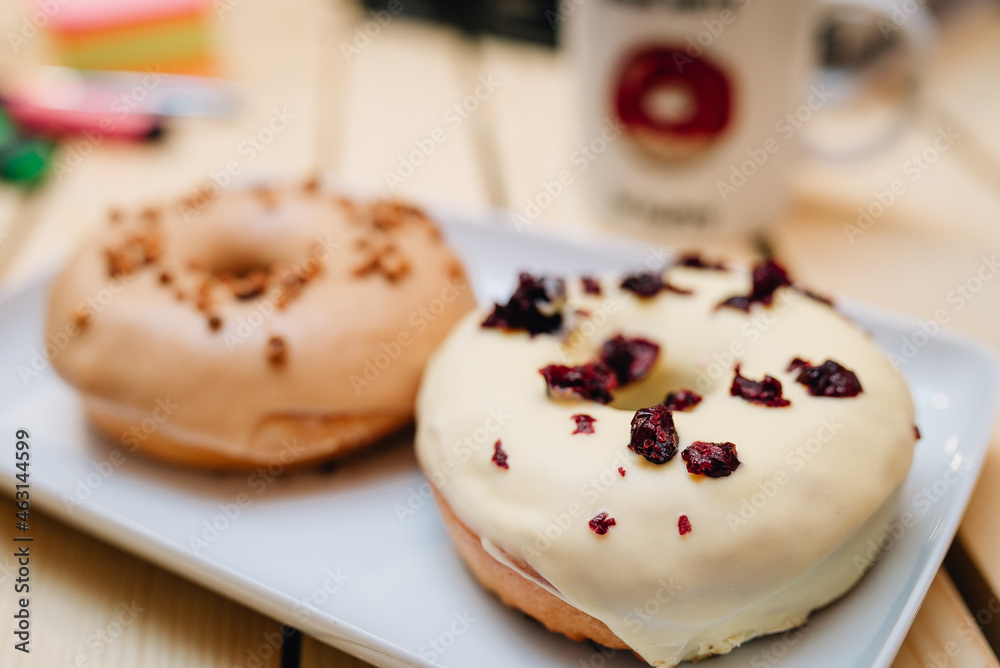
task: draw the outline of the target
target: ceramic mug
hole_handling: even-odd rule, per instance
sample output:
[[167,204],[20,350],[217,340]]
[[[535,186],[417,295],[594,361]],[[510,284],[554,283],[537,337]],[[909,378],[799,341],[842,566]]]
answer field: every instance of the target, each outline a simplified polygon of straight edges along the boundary
[[934,36],[931,21],[920,0],[578,0],[562,0],[568,39],[582,101],[584,139],[600,140],[605,151],[589,168],[589,190],[601,218],[620,231],[659,232],[672,239],[705,238],[758,231],[779,215],[789,199],[791,176],[809,121],[837,93],[816,75],[813,53],[822,7],[867,12],[884,37],[900,36],[918,73]]

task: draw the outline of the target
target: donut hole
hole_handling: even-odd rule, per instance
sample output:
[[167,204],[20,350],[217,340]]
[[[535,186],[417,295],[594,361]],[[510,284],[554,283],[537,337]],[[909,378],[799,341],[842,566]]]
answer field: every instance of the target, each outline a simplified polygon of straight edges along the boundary
[[308,257],[304,252],[296,254],[293,249],[283,248],[281,243],[263,243],[259,240],[229,240],[231,245],[224,248],[209,247],[204,250],[200,264],[204,271],[211,276],[224,282],[237,282],[266,280],[282,269],[296,265],[294,257]]
[[643,111],[654,123],[664,126],[673,126],[685,123],[694,118],[697,108],[695,93],[688,82],[681,80],[669,80],[660,83],[646,92],[641,101]]
[[258,259],[246,258],[240,261],[230,261],[214,265],[208,267],[207,271],[213,276],[220,279],[232,278],[239,279],[245,279],[257,275],[269,275],[273,270],[277,262],[265,261]]
[[718,384],[714,382],[707,387],[704,375],[698,375],[694,369],[673,367],[660,363],[643,379],[615,390],[611,407],[631,412],[663,402],[668,394],[683,389],[694,390],[700,394],[708,393]]
[[284,268],[289,268],[303,263],[312,257],[310,244],[311,238],[296,217],[304,215],[301,210],[292,211],[292,206],[272,210],[264,209],[252,194],[242,194],[230,207],[215,214],[210,225],[193,225],[183,230],[183,248],[188,249],[188,263],[212,277],[224,280],[239,280],[257,276],[269,276]]

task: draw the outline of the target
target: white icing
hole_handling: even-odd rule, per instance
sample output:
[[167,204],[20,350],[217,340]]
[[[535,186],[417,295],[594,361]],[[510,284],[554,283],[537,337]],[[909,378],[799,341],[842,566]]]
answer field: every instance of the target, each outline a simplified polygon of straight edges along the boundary
[[[907,474],[914,445],[912,401],[904,381],[871,339],[836,311],[787,287],[779,290],[771,307],[755,304],[749,313],[715,306],[728,297],[750,292],[746,274],[677,268],[667,273],[671,283],[695,291],[690,297],[667,292],[646,300],[617,288],[620,277],[602,277],[603,296],[584,295],[577,281],[570,279],[568,311],[586,309],[567,338],[480,328],[485,309],[470,315],[457,326],[429,364],[418,400],[417,452],[422,466],[462,521],[480,536],[489,554],[508,554],[529,564],[563,600],[601,621],[653,665],[666,666],[707,653],[723,653],[752,636],[800,625],[812,610],[842,595],[863,574],[868,541],[877,540],[891,516],[893,496]],[[634,410],[660,402],[667,390],[692,387],[705,398],[692,412],[673,413],[682,450],[696,440],[735,442],[741,465],[730,477],[714,479],[690,475],[679,455],[665,465],[654,465],[627,449]],[[580,364],[596,358],[600,344],[618,333],[647,338],[662,345],[660,358],[646,379],[616,392],[614,405],[550,398],[538,370],[551,363]],[[785,369],[796,356],[818,365],[830,358],[857,373],[864,391],[855,398],[812,397]],[[759,381],[766,373],[779,379],[791,407],[768,408],[728,395],[736,361],[746,377]],[[587,522],[602,511],[617,520],[606,536],[597,536]],[[595,435],[573,434],[576,412],[595,416]],[[494,440],[501,439],[510,469],[502,470],[491,461]],[[679,536],[678,516],[689,516],[692,532]],[[476,435],[492,428],[488,441]]]

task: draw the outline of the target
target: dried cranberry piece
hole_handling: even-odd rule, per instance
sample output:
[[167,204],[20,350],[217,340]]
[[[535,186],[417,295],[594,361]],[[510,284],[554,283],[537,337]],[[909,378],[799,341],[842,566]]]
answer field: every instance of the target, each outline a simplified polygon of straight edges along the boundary
[[677,391],[669,393],[666,397],[663,402],[667,409],[673,412],[686,412],[691,410],[702,401],[702,396],[691,390],[681,389]]
[[590,434],[594,433],[593,423],[596,422],[596,418],[586,414],[576,414],[570,417],[572,417],[576,424],[573,434]]
[[676,287],[664,281],[662,273],[658,272],[637,272],[626,276],[620,285],[622,289],[632,292],[640,297],[647,298],[653,297],[663,290],[670,291],[679,294],[687,295],[694,294],[689,290]]
[[563,365],[548,365],[539,371],[545,379],[550,394],[557,396],[573,396],[606,404],[612,401],[611,391],[617,387],[617,378],[614,372],[604,364],[592,362],[581,366],[571,367]]
[[690,521],[687,515],[680,515],[678,522],[678,529],[679,535],[683,536],[688,533],[690,533],[692,529]]
[[856,396],[863,391],[856,373],[829,359],[819,366],[813,366],[804,360],[797,358],[789,366],[788,371],[799,370],[795,381],[807,387],[809,395],[838,398],[848,398]]
[[772,407],[784,407],[790,405],[790,401],[782,397],[782,386],[779,380],[766,374],[762,381],[751,380],[741,375],[739,365],[737,365],[733,382],[730,389],[730,394],[744,399],[752,403]]
[[494,453],[491,459],[493,463],[497,465],[500,468],[507,470],[509,466],[507,462],[507,453],[503,450],[501,440],[498,439],[494,446]]
[[799,357],[795,357],[789,364],[787,368],[787,372],[792,372],[803,367],[809,367],[811,366],[809,362]]
[[663,289],[664,285],[661,273],[653,272],[638,272],[626,276],[623,280],[620,286],[623,289],[632,292],[638,296],[648,298],[656,295]]
[[620,475],[620,476],[624,478],[626,475],[626,470],[622,467],[618,467],[618,471]]
[[518,286],[506,305],[495,303],[493,312],[482,322],[482,327],[509,330],[524,330],[533,336],[539,334],[557,332],[562,325],[563,319],[561,311],[565,303],[565,283],[563,279],[543,276],[537,277],[523,271],[519,276]]
[[628,448],[654,464],[663,464],[671,460],[677,453],[678,436],[674,424],[672,414],[663,404],[637,410],[631,422],[631,436]]
[[687,464],[688,473],[708,476],[714,478],[727,477],[741,465],[737,457],[735,445],[730,442],[719,443],[696,441],[681,453],[682,458]]
[[913,428],[913,429],[915,440],[921,440],[922,436],[919,427],[915,424],[914,423]]
[[600,353],[600,360],[614,371],[620,387],[645,377],[658,359],[660,348],[658,344],[643,338],[627,338],[621,335],[617,335],[603,344]]
[[589,521],[589,528],[599,535],[604,535],[608,533],[610,527],[616,525],[616,521],[613,517],[609,517],[608,512],[601,512]]
[[602,291],[600,283],[594,278],[590,276],[583,276],[581,279],[583,289],[586,294],[597,295],[601,295]]
[[719,307],[728,307],[748,311],[753,303],[760,303],[766,306],[771,304],[775,291],[782,287],[792,285],[785,268],[770,259],[755,264],[752,273],[752,288],[749,295],[739,295],[731,297],[721,303]]
[[676,263],[676,265],[690,268],[725,271],[727,269],[724,263],[720,262],[711,262],[705,261],[701,254],[696,251],[689,251],[680,255]]

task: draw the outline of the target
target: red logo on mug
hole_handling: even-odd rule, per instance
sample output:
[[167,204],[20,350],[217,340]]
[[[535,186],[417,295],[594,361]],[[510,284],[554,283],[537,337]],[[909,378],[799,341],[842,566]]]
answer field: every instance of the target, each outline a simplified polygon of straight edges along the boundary
[[688,157],[703,149],[724,134],[731,121],[733,101],[732,85],[726,71],[703,56],[693,60],[683,49],[669,46],[654,46],[640,49],[627,58],[621,70],[614,96],[615,112],[626,133],[642,147],[662,158],[675,159]]

